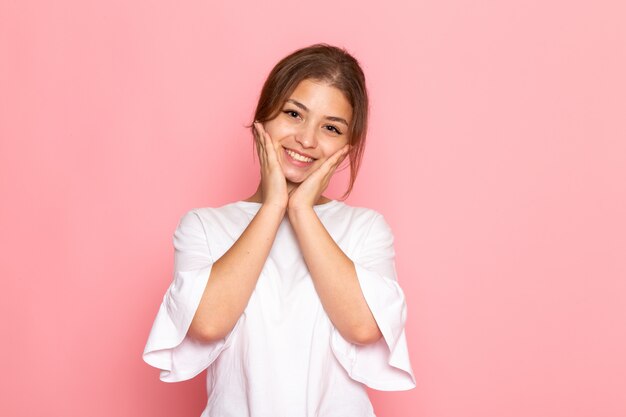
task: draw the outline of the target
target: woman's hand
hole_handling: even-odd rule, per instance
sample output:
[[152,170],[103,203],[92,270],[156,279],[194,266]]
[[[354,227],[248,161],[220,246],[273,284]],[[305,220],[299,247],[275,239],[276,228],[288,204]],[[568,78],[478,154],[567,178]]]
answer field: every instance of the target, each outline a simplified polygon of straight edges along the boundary
[[262,200],[262,204],[274,205],[284,209],[287,207],[289,196],[287,190],[287,183],[281,166],[277,156],[277,151],[275,143],[269,135],[264,129],[261,123],[254,121],[255,131],[254,129],[257,152],[259,157],[261,174]]
[[347,155],[349,150],[349,145],[347,144],[329,157],[318,169],[313,172],[302,182],[289,193],[288,210],[295,211],[304,208],[312,208],[321,195],[327,187],[333,174],[339,165]]

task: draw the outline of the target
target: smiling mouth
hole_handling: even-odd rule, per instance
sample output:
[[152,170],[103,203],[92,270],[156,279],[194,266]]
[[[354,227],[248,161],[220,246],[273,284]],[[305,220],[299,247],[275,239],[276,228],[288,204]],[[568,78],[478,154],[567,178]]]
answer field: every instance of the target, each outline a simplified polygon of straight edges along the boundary
[[300,162],[307,163],[312,163],[315,159],[304,156],[297,153],[289,149],[285,148],[285,152],[293,159]]

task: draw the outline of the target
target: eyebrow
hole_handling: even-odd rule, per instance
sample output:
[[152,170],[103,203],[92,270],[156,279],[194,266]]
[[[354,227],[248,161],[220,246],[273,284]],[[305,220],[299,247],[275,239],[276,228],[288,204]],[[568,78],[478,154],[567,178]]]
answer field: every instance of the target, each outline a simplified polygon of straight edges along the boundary
[[[348,122],[344,119],[339,117],[331,116],[326,116],[324,117],[328,120],[333,121],[345,124],[348,128],[349,125]],[[290,102],[292,103],[303,110],[308,112],[309,110],[305,105],[293,99],[287,99],[286,102]]]

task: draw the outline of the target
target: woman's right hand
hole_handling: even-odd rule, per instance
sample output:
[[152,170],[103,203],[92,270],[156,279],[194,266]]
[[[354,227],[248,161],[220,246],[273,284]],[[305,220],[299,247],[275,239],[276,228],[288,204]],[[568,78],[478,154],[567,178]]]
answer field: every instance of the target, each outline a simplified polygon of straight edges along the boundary
[[287,190],[287,185],[283,170],[278,159],[276,145],[270,136],[264,129],[262,123],[254,121],[254,126],[255,138],[257,151],[260,163],[262,195],[262,204],[274,205],[283,209],[286,209],[288,203],[289,197]]

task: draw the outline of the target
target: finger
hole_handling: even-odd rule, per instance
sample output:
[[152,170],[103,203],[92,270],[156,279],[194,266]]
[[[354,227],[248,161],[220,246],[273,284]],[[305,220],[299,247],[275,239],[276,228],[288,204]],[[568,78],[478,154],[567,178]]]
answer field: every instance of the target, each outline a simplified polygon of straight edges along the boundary
[[269,149],[273,143],[270,136],[269,135],[265,130],[262,124],[258,122],[258,127],[262,138],[264,150],[267,156],[269,152],[268,148]]
[[260,146],[260,137],[261,137],[257,126],[257,122],[254,122],[253,127],[253,133],[254,139],[256,144]]
[[348,154],[349,147],[345,146],[338,151],[325,161],[325,162],[322,166],[323,177],[325,181],[329,181],[332,176],[340,164],[345,158]]
[[254,129],[255,137],[262,145],[263,139],[263,133],[260,126],[260,123],[255,121],[254,124]]
[[275,158],[273,158],[274,144],[271,138],[267,132],[263,129],[262,130],[263,140],[265,155],[267,161],[271,161]]
[[350,148],[349,145],[345,145],[338,153],[337,160],[337,165],[342,162],[349,153]]
[[337,167],[348,157],[350,152],[350,148],[347,148],[339,158],[336,164]]
[[273,140],[267,131],[264,130],[262,126],[260,126],[262,132],[265,139],[265,147],[266,153],[268,160],[274,161],[276,164],[280,165],[278,157],[278,150],[279,146],[278,143]]
[[260,140],[260,139],[257,138],[256,143],[257,154],[261,165],[261,168],[265,162],[265,153],[263,149],[263,146]]
[[258,128],[259,124],[258,122],[255,122],[255,138],[257,146],[257,151],[259,158],[260,164],[262,169],[267,163],[267,153],[265,141],[265,137]]
[[324,164],[326,164],[328,169],[330,169],[338,166],[348,153],[348,146],[346,145],[333,154],[333,155],[326,160]]
[[260,155],[262,144],[261,145],[260,135],[257,126],[257,122],[255,121],[253,124],[253,135],[257,151],[257,154],[258,152],[260,157]]
[[268,133],[267,136],[269,141],[268,148],[268,154],[271,154],[274,159],[278,161],[278,155],[280,146],[277,141],[274,141]]

